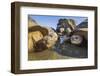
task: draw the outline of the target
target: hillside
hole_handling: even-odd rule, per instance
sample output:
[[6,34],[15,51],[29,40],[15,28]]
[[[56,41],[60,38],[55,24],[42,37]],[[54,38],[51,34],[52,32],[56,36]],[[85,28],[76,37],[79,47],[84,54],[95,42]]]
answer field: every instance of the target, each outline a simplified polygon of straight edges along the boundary
[[38,26],[38,23],[30,17],[28,17],[28,28],[34,26]]

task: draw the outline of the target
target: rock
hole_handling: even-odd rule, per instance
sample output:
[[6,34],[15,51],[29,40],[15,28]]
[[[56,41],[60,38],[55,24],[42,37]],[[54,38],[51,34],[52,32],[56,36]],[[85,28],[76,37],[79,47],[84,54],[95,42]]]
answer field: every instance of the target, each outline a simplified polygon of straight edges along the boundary
[[[56,32],[54,32],[54,30],[52,28],[49,27],[48,29],[47,27],[41,27],[44,28],[48,30],[48,34],[44,36],[39,36],[39,34],[36,34],[36,35],[32,34],[34,39],[36,37],[36,39],[34,43],[36,43],[34,44],[34,48],[35,50],[34,50],[35,52],[40,52],[52,47],[52,46],[55,45],[56,41],[58,40],[58,35],[56,34]],[[41,38],[38,38],[38,36]],[[36,35],[37,35],[37,38]],[[35,37],[34,36],[35,36]],[[37,41],[36,41],[37,40]]]
[[37,41],[41,40],[43,38],[43,34],[39,31],[34,31],[36,32],[30,32],[28,35],[28,49],[29,51],[33,51],[34,49],[34,45],[35,45]]
[[28,28],[35,26],[38,26],[37,22],[33,19],[30,17],[28,17]]
[[44,39],[42,40],[46,42],[46,46],[49,48],[53,46],[56,42],[58,40],[58,36],[56,32],[51,28],[47,28],[48,30],[48,35],[47,35],[43,38]]
[[43,39],[40,40],[35,44],[34,49],[35,47],[35,52],[41,52],[47,49],[48,47],[47,48],[46,43],[47,42],[43,41]]
[[51,28],[46,26],[41,26],[37,24],[37,22],[29,17],[28,21],[29,19],[28,24],[28,48],[29,52],[33,51],[38,52],[42,51],[53,46],[56,42],[58,38],[58,36],[55,31]]
[[37,42],[41,40],[41,38],[42,40],[44,36],[48,35],[48,30],[40,26],[32,26],[34,27],[30,27],[28,30],[28,49],[30,52],[35,50],[35,48],[34,48]]

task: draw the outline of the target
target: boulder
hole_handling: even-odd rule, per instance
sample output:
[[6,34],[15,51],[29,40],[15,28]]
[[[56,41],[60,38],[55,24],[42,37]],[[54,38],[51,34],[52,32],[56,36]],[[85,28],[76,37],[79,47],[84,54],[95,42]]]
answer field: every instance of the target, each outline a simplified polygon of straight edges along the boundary
[[[34,35],[34,32],[33,35],[31,31],[31,33],[33,36],[31,37],[35,40],[33,40],[33,45],[35,46],[32,46],[32,49],[35,49],[34,52],[40,52],[52,47],[52,45],[53,47],[58,39],[58,36],[54,30],[52,28],[48,27],[44,27],[40,26],[45,29],[46,29],[45,32],[47,29],[48,33],[46,32],[48,34],[45,34],[41,32],[41,34],[37,33],[39,34]],[[41,30],[43,30],[42,28]],[[36,37],[36,41],[35,39]],[[40,30],[39,29],[39,31],[40,31]],[[43,36],[43,34],[44,34],[44,35]],[[41,35],[41,36],[40,37],[40,35]],[[34,38],[34,36],[35,36],[35,37]]]
[[28,20],[29,20],[28,23],[28,51],[30,52],[34,52],[32,51],[37,52],[39,52],[49,48],[53,46],[56,42],[58,38],[58,36],[55,31],[51,28],[46,26],[42,26],[38,25],[36,21],[29,17]]
[[31,51],[35,51],[36,50],[35,47],[36,43],[42,39],[43,39],[44,36],[48,35],[48,30],[40,26],[32,26],[34,27],[29,27],[28,32],[28,49],[31,53]]
[[48,35],[47,35],[42,39],[47,42],[46,45],[48,48],[52,47],[56,42],[58,39],[58,35],[57,34],[52,28],[48,27],[49,28],[45,27],[48,29]]
[[33,19],[30,17],[28,17],[28,28],[35,26],[38,26],[37,22]]

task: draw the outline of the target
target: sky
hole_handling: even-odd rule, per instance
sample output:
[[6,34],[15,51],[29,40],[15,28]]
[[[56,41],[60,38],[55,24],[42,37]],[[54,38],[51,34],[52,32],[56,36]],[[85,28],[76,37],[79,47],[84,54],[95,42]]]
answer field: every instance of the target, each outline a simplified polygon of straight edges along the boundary
[[69,19],[74,19],[77,26],[79,24],[86,19],[87,19],[87,17],[83,17],[71,16],[55,16],[41,15],[29,15],[30,17],[36,21],[39,25],[44,26],[48,26],[53,28],[56,29],[57,25],[59,19],[61,18],[64,19],[62,18]]

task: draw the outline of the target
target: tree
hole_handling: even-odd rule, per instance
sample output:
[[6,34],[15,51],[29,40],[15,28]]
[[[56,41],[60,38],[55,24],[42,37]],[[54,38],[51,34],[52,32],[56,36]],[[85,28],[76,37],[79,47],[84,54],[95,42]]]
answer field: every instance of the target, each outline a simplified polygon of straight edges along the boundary
[[73,31],[76,27],[75,21],[72,19],[59,19],[58,22],[56,31],[57,29],[58,33],[61,27],[65,28],[69,28],[68,27]]

